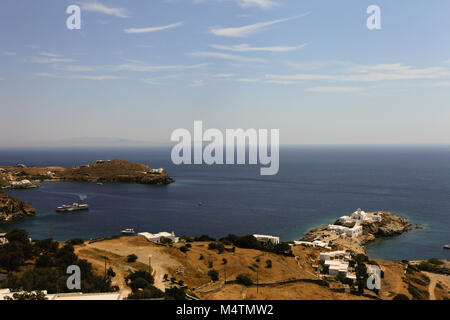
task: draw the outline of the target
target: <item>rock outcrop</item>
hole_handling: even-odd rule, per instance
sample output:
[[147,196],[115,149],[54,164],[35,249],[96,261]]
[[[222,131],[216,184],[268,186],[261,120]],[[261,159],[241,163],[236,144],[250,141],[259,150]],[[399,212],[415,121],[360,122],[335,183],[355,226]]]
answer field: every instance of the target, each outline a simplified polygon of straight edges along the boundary
[[25,217],[35,215],[35,208],[29,203],[20,201],[0,191],[0,224],[15,221]]
[[392,213],[388,212],[381,211],[376,214],[381,216],[382,220],[378,222],[368,222],[362,223],[363,229],[363,233],[360,237],[360,242],[364,244],[377,239],[381,238],[390,237],[402,234],[420,228],[418,225],[410,223],[408,219],[404,217],[398,216]]

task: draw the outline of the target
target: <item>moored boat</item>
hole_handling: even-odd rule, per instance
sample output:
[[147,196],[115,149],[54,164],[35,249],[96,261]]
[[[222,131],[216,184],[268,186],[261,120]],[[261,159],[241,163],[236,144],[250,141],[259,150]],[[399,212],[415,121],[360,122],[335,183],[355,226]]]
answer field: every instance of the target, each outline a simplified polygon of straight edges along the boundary
[[134,229],[130,228],[129,228],[122,230],[121,233],[124,234],[133,234],[135,233]]
[[84,210],[88,210],[89,207],[88,204],[82,204],[74,203],[70,205],[63,205],[56,208],[56,211],[59,212],[70,212]]

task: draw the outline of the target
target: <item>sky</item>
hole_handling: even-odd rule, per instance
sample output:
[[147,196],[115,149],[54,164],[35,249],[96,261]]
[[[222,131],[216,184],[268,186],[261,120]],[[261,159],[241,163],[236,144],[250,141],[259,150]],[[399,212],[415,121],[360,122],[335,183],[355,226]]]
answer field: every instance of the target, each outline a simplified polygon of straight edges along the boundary
[[[204,128],[279,129],[281,144],[450,144],[450,38],[450,1],[362,0],[170,0],[99,1],[88,0],[2,0],[0,4],[0,147],[69,145],[94,143],[167,144],[174,129],[185,128],[192,132],[194,120],[202,120]],[[368,5],[378,5],[381,10],[381,30],[369,30],[366,25]],[[66,25],[68,6],[74,4],[81,8],[81,30],[69,30]]]

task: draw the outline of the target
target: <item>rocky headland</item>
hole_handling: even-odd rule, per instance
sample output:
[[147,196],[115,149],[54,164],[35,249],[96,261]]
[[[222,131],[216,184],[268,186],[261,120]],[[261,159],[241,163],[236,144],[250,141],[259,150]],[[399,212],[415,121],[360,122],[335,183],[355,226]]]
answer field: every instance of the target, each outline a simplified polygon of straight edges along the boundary
[[15,221],[25,217],[31,216],[35,215],[35,208],[29,203],[18,200],[8,195],[1,191],[0,192],[0,224]]
[[[419,225],[413,224],[406,218],[394,214],[394,213],[383,211],[379,211],[375,212],[367,212],[368,216],[380,217],[376,220],[369,219],[365,221],[361,220],[356,223],[363,228],[362,231],[356,236],[347,236],[345,232],[337,232],[330,229],[329,225],[322,226],[309,231],[304,237],[299,240],[304,241],[318,241],[329,244],[333,248],[338,249],[349,250],[358,253],[365,253],[364,245],[377,240],[398,235],[421,228]],[[340,218],[333,223],[334,226],[339,226],[346,227],[350,229],[355,227],[356,222],[350,225],[343,225]]]

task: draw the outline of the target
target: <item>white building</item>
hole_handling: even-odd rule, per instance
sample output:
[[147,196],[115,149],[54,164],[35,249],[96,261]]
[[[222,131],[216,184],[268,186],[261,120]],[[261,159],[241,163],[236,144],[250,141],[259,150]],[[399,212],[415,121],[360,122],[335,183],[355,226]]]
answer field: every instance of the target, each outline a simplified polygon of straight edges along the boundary
[[160,243],[162,238],[173,240],[171,241],[176,242],[177,239],[174,232],[170,233],[166,232],[160,232],[156,234],[152,234],[147,232],[142,232],[137,235],[145,238],[149,241],[157,243]]
[[31,181],[27,179],[23,179],[25,180],[17,181],[11,181],[11,185],[14,187],[23,187],[32,185]]
[[163,168],[158,168],[160,169],[150,169],[152,170],[148,173],[155,174],[161,174],[165,171],[164,170]]
[[347,262],[343,262],[339,260],[328,260],[324,262],[325,267],[326,266],[328,266],[328,270],[329,275],[334,276],[338,276],[336,275],[342,274],[347,277],[348,267],[349,266]]
[[345,251],[341,250],[340,251],[326,252],[324,252],[320,253],[320,255],[319,259],[323,261],[333,260],[342,259],[349,260],[351,259],[350,254]]
[[311,242],[307,241],[294,241],[294,245],[300,245],[314,247],[319,247],[329,249],[331,248],[328,246],[328,242],[318,241],[320,240],[315,240]]
[[52,178],[55,176],[55,173],[51,171],[49,171],[45,174],[49,177]]
[[352,238],[358,237],[363,231],[363,227],[357,223],[355,226],[351,228],[339,225],[328,225],[328,230],[336,232],[337,234]]
[[[43,292],[48,300],[107,300],[122,300],[123,298],[121,292],[99,293],[84,293],[78,292],[74,293],[70,293],[48,294],[45,290],[41,292]],[[0,289],[0,301],[3,301],[5,297],[13,298],[14,293],[16,292],[12,292],[8,289]],[[25,292],[17,292],[18,294],[22,294]]]
[[324,266],[328,266],[328,274],[335,277],[340,274],[353,281],[356,281],[356,276],[348,271],[349,266],[349,262],[351,258],[350,254],[345,251],[335,251],[333,252],[324,252],[320,253],[320,260],[324,262]]
[[8,243],[8,241],[6,237],[7,234],[5,233],[0,233],[0,245],[3,245]]
[[275,236],[268,235],[264,235],[254,234],[253,235],[258,241],[266,243],[279,244],[280,242],[280,238]]

